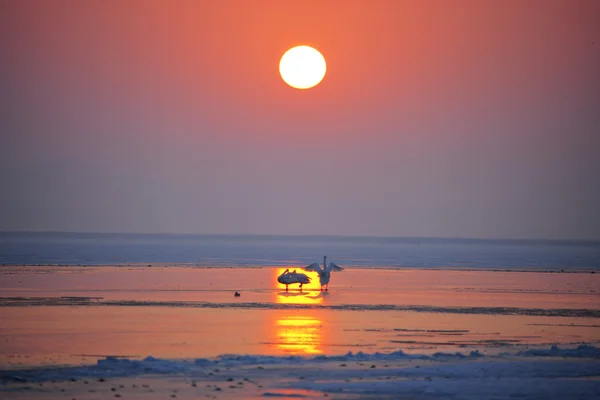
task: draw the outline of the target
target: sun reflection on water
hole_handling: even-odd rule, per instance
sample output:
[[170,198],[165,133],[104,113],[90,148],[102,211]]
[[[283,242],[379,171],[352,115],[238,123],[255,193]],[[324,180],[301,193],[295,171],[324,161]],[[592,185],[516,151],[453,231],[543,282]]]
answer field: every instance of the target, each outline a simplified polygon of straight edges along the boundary
[[276,327],[276,342],[278,348],[289,354],[318,354],[324,351],[320,348],[321,342],[321,321],[313,317],[302,315],[293,315],[291,316],[284,316],[276,320],[275,329]]
[[[322,321],[315,316],[316,311],[308,309],[279,310],[274,323],[275,335],[275,345],[286,354],[318,354],[323,353],[322,347],[323,327]],[[323,297],[320,291],[320,286],[317,273],[298,271],[306,274],[311,278],[311,283],[303,285],[303,291],[298,290],[298,285],[291,286],[286,293],[284,285],[277,283],[277,278],[287,268],[275,268],[273,281],[277,289],[274,293],[276,303],[285,304],[319,304],[323,302]]]

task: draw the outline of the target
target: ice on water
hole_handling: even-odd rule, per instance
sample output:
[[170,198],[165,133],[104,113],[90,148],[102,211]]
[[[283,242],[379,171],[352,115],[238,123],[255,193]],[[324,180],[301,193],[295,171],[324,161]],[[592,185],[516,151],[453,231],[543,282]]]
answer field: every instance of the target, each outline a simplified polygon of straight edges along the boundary
[[189,378],[196,382],[219,380],[211,371],[227,370],[225,376],[235,376],[246,381],[261,381],[265,386],[261,394],[265,397],[278,396],[278,389],[302,389],[349,398],[366,395],[378,397],[416,396],[430,398],[458,398],[462,399],[503,398],[559,399],[592,398],[600,392],[600,380],[591,378],[600,376],[600,349],[591,346],[581,345],[575,348],[552,348],[489,356],[476,351],[468,353],[407,354],[401,351],[385,354],[350,353],[337,356],[300,357],[296,356],[224,355],[213,359],[177,360],[158,359],[150,356],[141,360],[111,357],[99,360],[96,365],[61,368],[36,369],[16,371],[0,371],[0,378],[5,384],[13,382],[25,383],[88,378],[106,378],[133,377],[141,375],[168,376],[175,374]]

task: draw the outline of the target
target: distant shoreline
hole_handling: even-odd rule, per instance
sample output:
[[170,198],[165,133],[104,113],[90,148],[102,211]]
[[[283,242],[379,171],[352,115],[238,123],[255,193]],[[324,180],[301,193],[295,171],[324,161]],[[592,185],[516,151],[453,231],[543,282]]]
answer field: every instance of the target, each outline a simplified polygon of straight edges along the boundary
[[[0,268],[30,268],[34,267],[45,268],[186,268],[209,269],[255,269],[291,267],[302,268],[302,265],[292,264],[271,264],[267,265],[257,264],[208,264],[186,263],[145,263],[140,263],[93,264],[0,264]],[[377,266],[351,265],[345,264],[344,268],[356,270],[418,271],[446,271],[469,272],[488,272],[511,273],[578,273],[595,274],[600,268],[596,269],[574,269],[569,267],[561,268],[524,267],[506,268],[480,267],[478,268],[469,267],[451,266],[441,267],[433,266],[427,267],[405,266]]]
[[41,230],[37,231],[0,230],[0,237],[4,235],[63,236],[86,236],[107,237],[111,236],[134,237],[192,238],[196,237],[205,239],[216,238],[230,239],[237,238],[272,239],[331,239],[364,241],[363,240],[414,242],[432,242],[481,243],[516,244],[520,243],[527,244],[572,244],[600,246],[600,239],[584,238],[580,239],[570,238],[526,238],[484,237],[479,238],[455,236],[423,236],[381,235],[341,235],[319,234],[256,234],[234,233],[222,234],[200,233],[162,233],[156,232],[152,233],[120,232],[86,232]]

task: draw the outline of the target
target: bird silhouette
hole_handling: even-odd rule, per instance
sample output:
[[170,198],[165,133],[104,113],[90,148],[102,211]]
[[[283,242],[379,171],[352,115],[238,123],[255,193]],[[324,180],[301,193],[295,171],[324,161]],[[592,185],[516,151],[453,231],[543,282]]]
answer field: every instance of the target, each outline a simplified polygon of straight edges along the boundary
[[327,256],[324,256],[323,269],[316,263],[311,264],[303,268],[306,271],[317,272],[319,276],[321,287],[321,291],[325,285],[325,290],[328,291],[329,284],[330,280],[330,275],[331,271],[341,271],[344,269],[332,262],[327,265]]

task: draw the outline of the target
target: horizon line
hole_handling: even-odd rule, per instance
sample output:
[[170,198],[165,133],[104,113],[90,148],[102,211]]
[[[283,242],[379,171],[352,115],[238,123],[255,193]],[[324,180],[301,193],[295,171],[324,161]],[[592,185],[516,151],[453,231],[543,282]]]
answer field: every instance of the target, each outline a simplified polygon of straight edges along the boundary
[[563,239],[551,238],[526,238],[520,237],[516,238],[498,237],[478,237],[456,236],[412,236],[408,235],[404,236],[400,235],[364,235],[352,234],[348,235],[338,234],[293,234],[271,233],[198,233],[184,232],[180,233],[168,232],[121,232],[95,231],[72,231],[50,230],[0,230],[0,234],[67,234],[102,235],[133,235],[148,236],[152,235],[175,236],[219,236],[223,237],[230,236],[273,237],[299,237],[310,238],[308,237],[363,239],[367,238],[384,239],[401,239],[432,240],[467,240],[490,241],[509,241],[532,242],[583,242],[600,244],[600,238],[593,239],[589,238],[583,239],[579,239],[567,238]]

